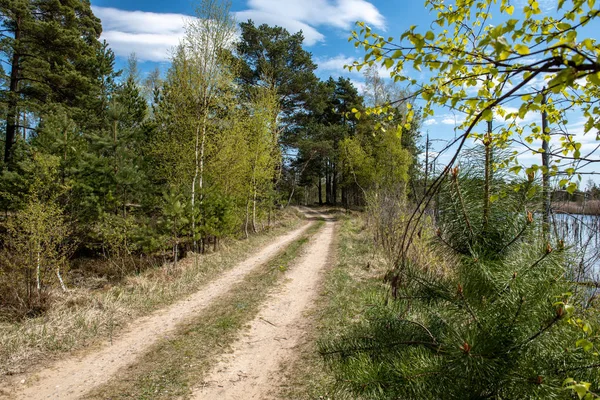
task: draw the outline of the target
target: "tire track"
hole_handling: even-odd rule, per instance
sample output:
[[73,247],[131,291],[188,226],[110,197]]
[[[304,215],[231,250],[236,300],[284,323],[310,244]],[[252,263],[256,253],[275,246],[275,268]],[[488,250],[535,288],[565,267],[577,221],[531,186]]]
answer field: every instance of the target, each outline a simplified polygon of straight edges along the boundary
[[112,344],[104,343],[100,349],[79,357],[72,357],[62,360],[47,368],[26,377],[24,385],[14,385],[9,394],[10,399],[75,399],[84,395],[92,389],[107,382],[122,368],[133,363],[145,351],[177,328],[179,324],[196,315],[207,307],[215,299],[227,292],[231,286],[241,281],[253,270],[278,254],[292,242],[300,237],[313,223],[307,223],[301,227],[280,237],[273,243],[264,247],[255,254],[231,269],[190,296],[168,307],[132,322],[127,330],[118,337],[113,339]]
[[259,314],[250,325],[249,331],[244,333],[235,345],[233,353],[225,357],[213,370],[202,385],[199,386],[191,397],[197,400],[232,399],[268,399],[275,382],[279,380],[280,365],[293,357],[295,348],[304,333],[302,320],[304,312],[307,311],[316,298],[318,285],[327,262],[333,240],[335,227],[333,222],[329,221],[321,232],[314,237],[306,253],[289,273],[287,282],[263,307]]

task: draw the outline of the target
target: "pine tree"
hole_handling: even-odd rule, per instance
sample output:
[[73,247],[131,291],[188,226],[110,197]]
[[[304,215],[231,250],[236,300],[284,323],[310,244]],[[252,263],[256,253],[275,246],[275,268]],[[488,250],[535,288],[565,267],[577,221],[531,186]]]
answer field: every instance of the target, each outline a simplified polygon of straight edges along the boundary
[[572,378],[571,382],[589,382],[594,392],[600,382],[594,351],[596,341],[581,305],[586,295],[574,295],[573,284],[566,279],[569,254],[562,241],[547,242],[541,232],[541,220],[530,211],[534,201],[523,197],[536,182],[526,180],[519,192],[498,178],[489,183],[491,196],[500,199],[490,205],[491,209],[486,213],[482,196],[482,183],[486,178],[482,173],[480,160],[475,168],[455,168],[445,179],[444,188],[440,194],[439,231],[431,239],[436,255],[446,254],[456,261],[453,271],[442,273],[432,265],[419,265],[414,257],[406,256],[403,264],[388,274],[393,296],[369,311],[365,321],[339,339],[322,344],[321,350],[334,364],[343,385],[359,396],[386,399],[404,398],[459,399],[571,399],[573,393],[562,385],[566,378]]
[[271,84],[276,87],[279,98],[279,106],[286,122],[294,119],[294,114],[301,111],[309,96],[307,90],[315,85],[317,80],[314,71],[316,67],[309,52],[301,48],[304,39],[301,32],[291,34],[284,28],[277,26],[269,26],[265,24],[257,26],[251,21],[240,23],[241,33],[241,39],[237,46],[237,54],[241,62],[240,81],[243,85],[250,88],[258,85]]
[[99,44],[97,39],[101,32],[100,21],[93,14],[88,0],[75,0],[64,2],[41,0],[11,0],[0,5],[0,16],[6,32],[0,50],[11,63],[8,88],[3,96],[7,105],[6,130],[6,139],[4,157],[5,163],[9,164],[17,131],[20,126],[19,119],[20,113],[39,112],[47,103],[60,103],[72,109],[79,119],[84,119],[85,112],[79,110],[81,99],[95,94],[94,61]]

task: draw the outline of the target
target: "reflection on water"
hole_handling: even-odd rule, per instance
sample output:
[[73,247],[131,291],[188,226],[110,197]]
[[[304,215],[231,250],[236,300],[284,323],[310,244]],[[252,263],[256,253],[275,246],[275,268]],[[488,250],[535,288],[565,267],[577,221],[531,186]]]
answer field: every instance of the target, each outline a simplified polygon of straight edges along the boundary
[[571,248],[574,256],[572,262],[571,269],[573,274],[572,278],[578,281],[600,281],[600,216],[596,215],[587,215],[555,214],[552,219],[553,225],[553,233],[559,240],[564,240],[565,244]]

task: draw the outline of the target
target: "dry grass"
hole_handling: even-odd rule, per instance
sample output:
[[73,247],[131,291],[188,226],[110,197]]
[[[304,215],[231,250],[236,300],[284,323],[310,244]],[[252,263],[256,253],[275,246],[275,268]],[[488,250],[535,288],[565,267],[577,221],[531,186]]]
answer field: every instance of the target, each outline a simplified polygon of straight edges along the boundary
[[243,281],[237,284],[194,319],[146,352],[136,363],[120,373],[117,378],[89,393],[85,398],[98,399],[120,399],[141,398],[164,399],[178,398],[189,394],[195,385],[201,383],[204,376],[218,360],[218,355],[228,351],[244,326],[255,317],[271,289],[285,278],[285,271],[296,259],[312,235],[322,227],[323,223],[313,225],[300,239],[293,242],[278,256],[249,274]]
[[137,276],[129,276],[117,285],[105,287],[99,290],[75,288],[66,293],[56,293],[51,309],[43,316],[14,323],[0,324],[0,377],[26,371],[50,357],[58,356],[62,353],[82,348],[105,339],[109,339],[130,321],[176,301],[194,292],[201,286],[244,259],[257,248],[267,243],[276,237],[300,224],[300,219],[294,210],[281,215],[279,226],[260,235],[252,236],[249,240],[224,242],[219,252],[195,257],[191,256],[179,262],[177,266],[166,266],[149,270]]

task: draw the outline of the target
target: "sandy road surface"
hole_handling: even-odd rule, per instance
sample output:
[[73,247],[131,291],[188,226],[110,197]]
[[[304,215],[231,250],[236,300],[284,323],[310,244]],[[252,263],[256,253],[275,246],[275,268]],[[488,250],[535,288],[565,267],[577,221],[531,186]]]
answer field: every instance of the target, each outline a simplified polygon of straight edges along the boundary
[[[93,388],[106,382],[120,369],[134,362],[138,356],[173,330],[182,322],[196,315],[210,304],[212,300],[225,293],[255,268],[272,258],[280,251],[303,234],[311,224],[306,224],[301,227],[278,238],[272,243],[262,248],[254,255],[239,264],[202,288],[194,294],[179,302],[132,322],[124,333],[113,339],[112,345],[106,343],[102,347],[83,356],[66,358],[45,369],[25,378],[25,384],[16,383],[10,388],[8,399],[74,399],[82,396]],[[21,375],[18,380],[24,379]]]
[[330,221],[313,239],[301,259],[288,273],[288,280],[281,289],[268,299],[256,318],[251,322],[249,331],[244,332],[234,347],[233,353],[223,358],[194,393],[192,397],[198,400],[228,400],[267,399],[271,398],[270,392],[279,380],[280,366],[294,356],[294,350],[304,333],[303,325],[304,314],[317,298],[319,281],[326,266],[334,236],[334,223]]

